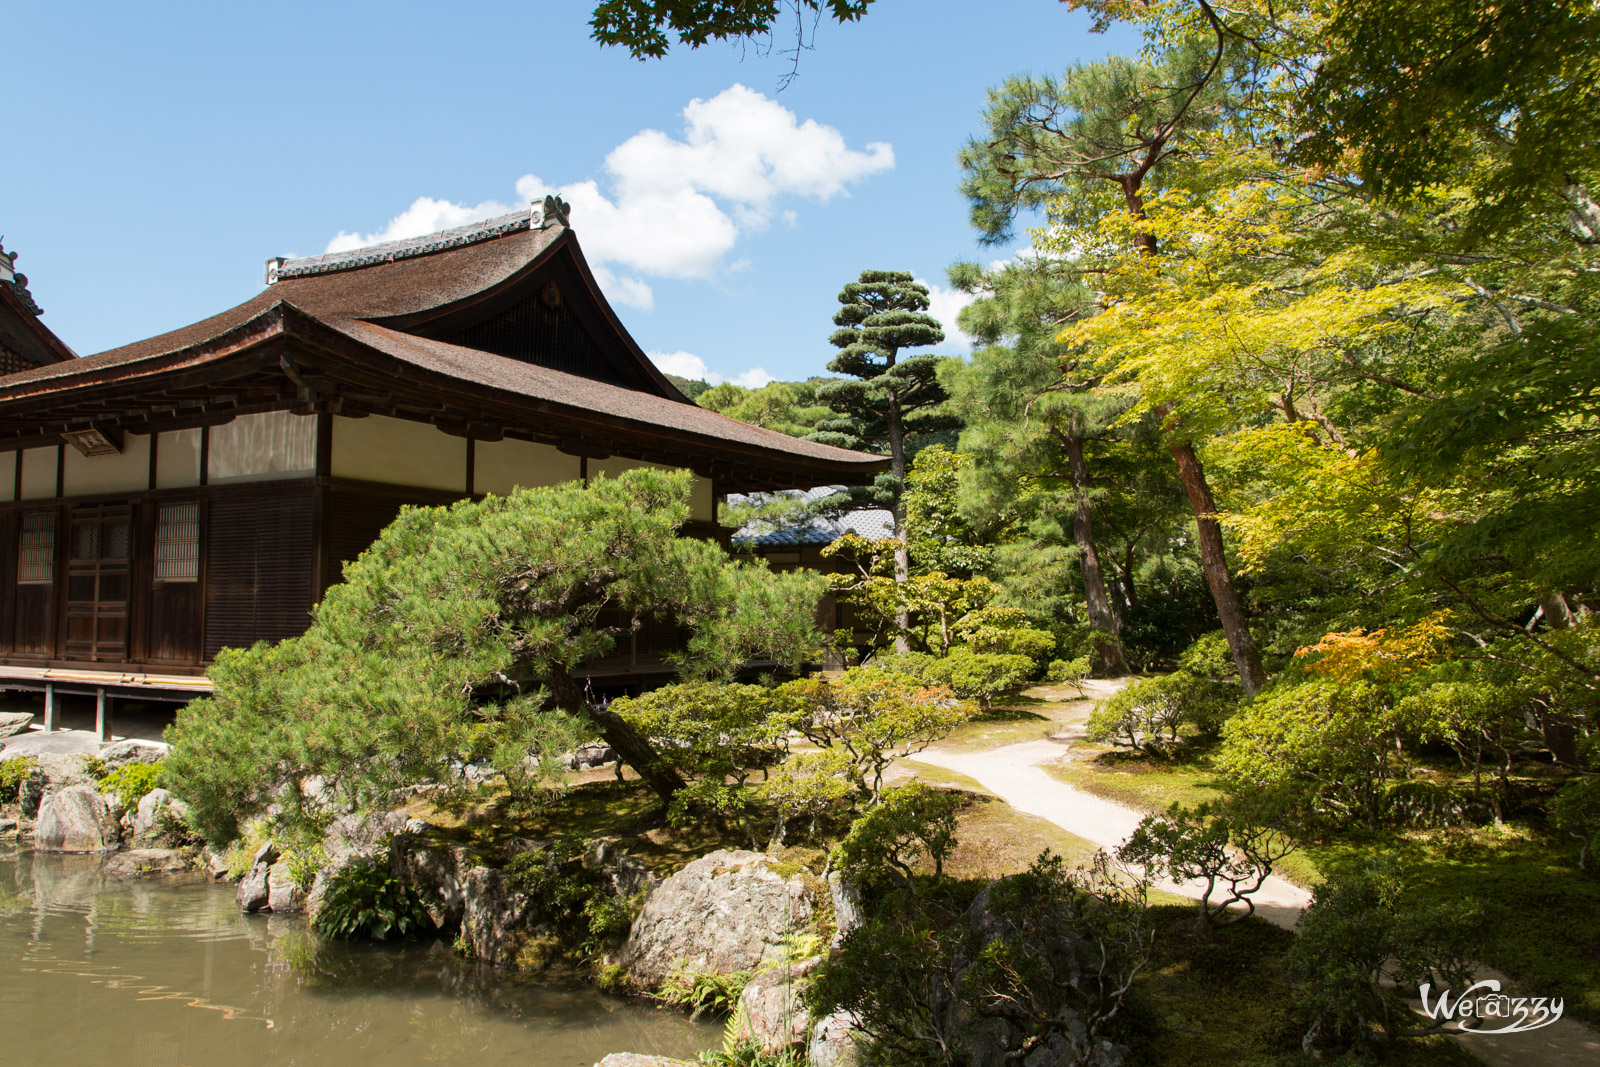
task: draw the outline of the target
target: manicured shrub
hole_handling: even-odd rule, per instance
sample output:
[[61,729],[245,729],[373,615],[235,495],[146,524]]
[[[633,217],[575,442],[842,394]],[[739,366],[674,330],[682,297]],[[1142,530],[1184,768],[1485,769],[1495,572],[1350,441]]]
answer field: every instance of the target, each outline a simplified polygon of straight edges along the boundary
[[1087,723],[1086,735],[1092,741],[1122,746],[1153,755],[1166,754],[1177,745],[1186,727],[1201,738],[1214,736],[1232,710],[1231,694],[1226,687],[1183,670],[1170,675],[1138,681],[1097,705]]

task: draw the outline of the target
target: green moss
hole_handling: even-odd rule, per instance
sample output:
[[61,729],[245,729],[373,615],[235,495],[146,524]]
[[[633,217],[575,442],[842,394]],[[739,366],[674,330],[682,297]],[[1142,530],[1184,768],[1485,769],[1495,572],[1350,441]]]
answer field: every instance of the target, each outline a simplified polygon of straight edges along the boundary
[[[1151,962],[1136,980],[1123,1016],[1118,1020],[1113,1038],[1132,1047],[1127,1067],[1267,1067],[1300,1062],[1299,1045],[1305,1026],[1295,1012],[1285,958],[1294,935],[1255,918],[1217,931],[1203,932],[1194,924],[1192,907],[1173,905],[1154,908],[1157,931]],[[1446,1037],[1401,1043],[1388,1062],[1411,1067],[1469,1067],[1479,1062]]]
[[[1175,802],[1192,805],[1222,797],[1222,784],[1204,756],[1180,762],[1147,758],[1131,754],[1101,750],[1098,755],[1069,760],[1044,768],[1055,778],[1091,794],[1144,811],[1162,811]],[[1074,748],[1074,754],[1093,750],[1094,746],[1080,744]]]

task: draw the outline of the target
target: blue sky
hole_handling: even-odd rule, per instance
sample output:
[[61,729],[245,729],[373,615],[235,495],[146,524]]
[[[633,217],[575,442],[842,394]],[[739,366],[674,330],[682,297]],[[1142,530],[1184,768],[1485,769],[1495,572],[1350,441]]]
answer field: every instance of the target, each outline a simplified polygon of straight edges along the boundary
[[[206,318],[260,290],[264,260],[450,225],[526,203],[528,194],[558,188],[574,203],[572,226],[630,332],[668,368],[748,381],[824,374],[836,292],[863,268],[904,269],[940,286],[951,261],[1004,259],[1010,248],[980,248],[968,223],[955,153],[980,127],[985,90],[1011,74],[1059,72],[1074,61],[1138,48],[1132,31],[1090,35],[1086,18],[1048,0],[879,0],[859,25],[822,24],[794,82],[777,92],[787,59],[721,44],[642,63],[588,39],[589,1],[470,3],[81,4],[9,4],[0,46],[9,99],[0,176],[0,231],[53,329],[83,355]],[[958,301],[941,292],[935,310],[950,315]]]

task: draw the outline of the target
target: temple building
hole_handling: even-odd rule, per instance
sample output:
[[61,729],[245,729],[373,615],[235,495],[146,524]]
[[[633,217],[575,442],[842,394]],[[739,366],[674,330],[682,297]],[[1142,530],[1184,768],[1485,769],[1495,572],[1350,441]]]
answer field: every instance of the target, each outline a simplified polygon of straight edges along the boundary
[[[320,596],[405,504],[444,504],[464,497],[611,475],[642,465],[690,469],[696,475],[690,533],[727,540],[716,520],[716,503],[725,493],[868,481],[888,460],[760,429],[693,405],[655,368],[624,328],[594,281],[559,199],[473,226],[344,253],[268,261],[265,291],[236,307],[182,329],[81,359],[12,315],[12,289],[0,283],[0,356],[9,360],[0,379],[0,687],[127,696],[183,698],[209,688],[203,673],[220,649],[301,634]],[[661,669],[647,632],[605,666],[621,673]]]

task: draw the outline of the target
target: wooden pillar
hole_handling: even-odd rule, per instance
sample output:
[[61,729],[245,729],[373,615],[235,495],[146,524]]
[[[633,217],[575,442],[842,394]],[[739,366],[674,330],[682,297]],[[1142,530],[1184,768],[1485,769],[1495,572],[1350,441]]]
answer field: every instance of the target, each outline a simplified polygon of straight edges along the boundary
[[112,715],[112,698],[103,687],[97,690],[96,713],[96,730],[99,741],[103,744],[112,741],[111,725]]
[[49,733],[56,731],[56,709],[55,696],[52,685],[47,684],[44,697],[44,732]]

